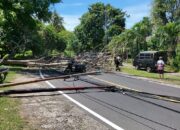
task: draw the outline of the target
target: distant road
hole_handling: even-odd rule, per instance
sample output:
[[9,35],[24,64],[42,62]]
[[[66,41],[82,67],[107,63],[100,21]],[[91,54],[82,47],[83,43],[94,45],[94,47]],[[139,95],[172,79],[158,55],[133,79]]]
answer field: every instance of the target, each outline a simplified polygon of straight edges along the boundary
[[[127,95],[122,93],[114,92],[107,92],[100,90],[88,90],[80,92],[67,92],[67,95],[81,104],[85,106],[121,128],[127,130],[180,130],[180,103],[176,103],[159,100],[145,97],[137,95]],[[117,73],[113,74],[108,73],[100,75],[94,76],[86,76],[81,78],[86,79],[89,81],[94,81],[98,83],[110,83],[119,85],[133,89],[156,94],[160,94],[180,97],[180,89],[173,87],[159,84],[147,81],[126,76],[122,74]],[[70,79],[66,81],[60,80],[56,80],[50,81],[50,85],[51,84],[56,87],[64,87],[92,86],[92,84],[80,80],[76,81]],[[102,120],[92,115],[94,118],[108,126],[111,130],[115,128],[110,125]]]

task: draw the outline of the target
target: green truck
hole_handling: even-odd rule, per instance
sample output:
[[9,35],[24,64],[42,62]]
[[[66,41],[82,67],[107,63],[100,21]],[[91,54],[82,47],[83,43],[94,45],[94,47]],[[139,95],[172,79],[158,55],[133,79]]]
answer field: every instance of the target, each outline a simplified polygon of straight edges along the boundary
[[142,51],[144,52],[140,52],[134,59],[133,62],[133,66],[137,69],[143,69],[147,70],[147,72],[157,71],[156,70],[156,65],[158,60],[160,56],[162,57],[164,62],[166,63],[167,61],[167,52],[163,51]]

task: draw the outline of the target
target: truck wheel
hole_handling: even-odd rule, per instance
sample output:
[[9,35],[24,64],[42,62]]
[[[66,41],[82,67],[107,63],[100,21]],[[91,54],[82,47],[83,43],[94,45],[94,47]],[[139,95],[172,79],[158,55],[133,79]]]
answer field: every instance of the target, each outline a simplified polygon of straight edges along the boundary
[[146,69],[148,73],[149,71],[149,73],[153,71],[152,70],[151,67],[147,67]]

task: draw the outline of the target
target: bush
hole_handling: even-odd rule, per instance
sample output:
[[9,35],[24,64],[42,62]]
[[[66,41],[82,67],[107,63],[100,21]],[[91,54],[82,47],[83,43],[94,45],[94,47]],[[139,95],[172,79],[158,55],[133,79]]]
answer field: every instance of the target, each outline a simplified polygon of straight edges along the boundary
[[66,51],[68,50],[64,51],[64,55],[68,57],[74,57],[75,55],[76,54],[72,51]]
[[32,51],[30,49],[28,52],[27,50],[24,54],[20,53],[15,55],[14,58],[15,59],[19,60],[22,59],[27,59],[32,58]]
[[174,67],[176,71],[179,71],[180,69],[180,55],[177,55],[173,61],[172,66]]

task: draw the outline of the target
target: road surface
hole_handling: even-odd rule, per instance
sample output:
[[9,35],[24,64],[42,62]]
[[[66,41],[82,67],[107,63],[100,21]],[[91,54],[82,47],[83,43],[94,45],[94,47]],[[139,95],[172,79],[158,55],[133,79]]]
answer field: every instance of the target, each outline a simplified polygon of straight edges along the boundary
[[[180,130],[180,103],[175,103],[146,97],[138,95],[132,95],[116,92],[106,92],[103,90],[84,90],[79,92],[73,91],[65,92],[67,96],[78,102],[80,104],[87,108],[80,107],[89,113],[89,109],[99,116],[93,115],[91,112],[88,114],[100,122],[101,122],[111,129],[139,130]],[[52,87],[76,87],[97,86],[91,83],[92,82],[108,84],[112,84],[137,90],[156,94],[160,94],[180,97],[180,88],[160,84],[151,82],[147,80],[134,78],[135,77],[130,77],[123,74],[117,73],[102,73],[104,74],[93,76],[85,76],[81,77],[82,80],[75,81],[72,79],[67,79],[66,81],[58,80],[48,81],[48,84]],[[46,72],[42,72],[45,76],[49,74]],[[89,83],[86,81],[90,81]]]

